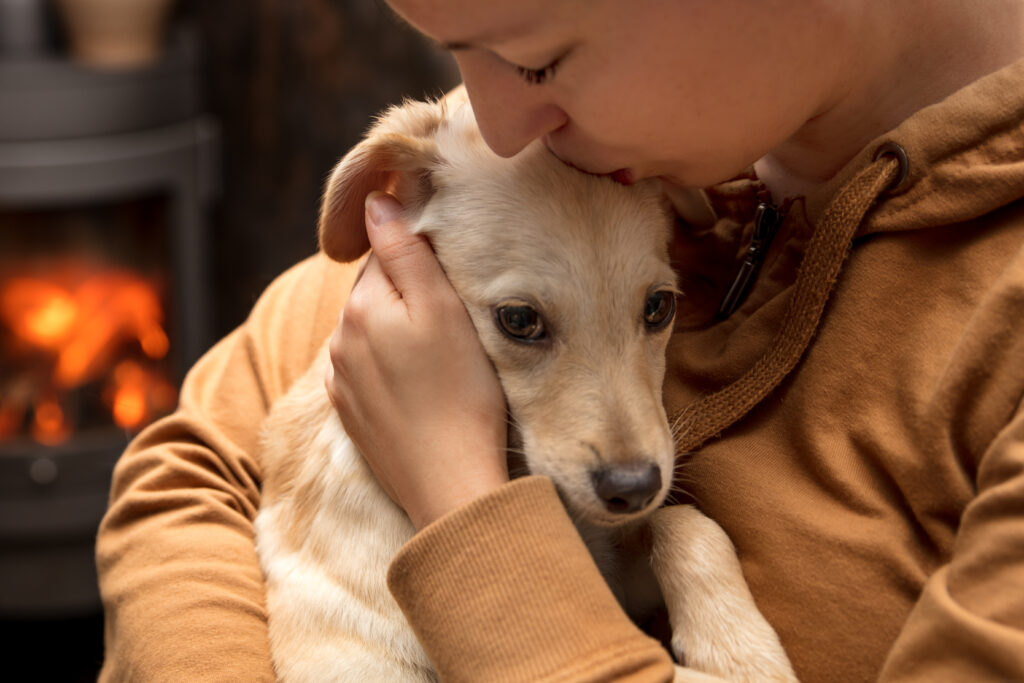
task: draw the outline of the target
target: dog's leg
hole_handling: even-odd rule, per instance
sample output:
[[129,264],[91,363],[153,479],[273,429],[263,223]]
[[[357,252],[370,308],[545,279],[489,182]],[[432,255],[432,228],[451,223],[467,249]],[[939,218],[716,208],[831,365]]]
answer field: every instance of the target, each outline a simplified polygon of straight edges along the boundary
[[[652,568],[665,599],[672,630],[672,647],[677,659],[690,668],[732,681],[795,681],[796,677],[776,634],[758,610],[744,578],[732,543],[718,525],[691,506],[679,505],[659,509],[651,518],[652,541],[651,556]],[[684,668],[677,673],[677,680],[694,680]]]

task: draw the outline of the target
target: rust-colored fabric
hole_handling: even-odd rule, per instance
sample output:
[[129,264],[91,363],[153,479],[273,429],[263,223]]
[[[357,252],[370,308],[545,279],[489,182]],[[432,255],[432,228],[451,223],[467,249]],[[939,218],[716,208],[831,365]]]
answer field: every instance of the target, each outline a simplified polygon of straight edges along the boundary
[[883,190],[892,186],[901,173],[902,161],[883,156],[869,167],[864,169],[840,191],[823,215],[820,225],[811,236],[799,267],[785,312],[773,339],[762,356],[740,377],[720,390],[692,402],[672,416],[678,452],[689,453],[736,422],[773,391],[798,363],[815,332],[861,220]]
[[[769,353],[789,306],[801,260],[831,201],[868,167],[882,142],[897,141],[909,154],[910,174],[894,195],[882,194],[865,215],[813,336],[795,366],[761,402],[684,459],[680,485],[733,539],[755,598],[805,681],[943,681],[1024,679],[1024,113],[1024,68],[1021,61],[914,115],[870,145],[815,195],[784,203],[785,218],[752,291],[737,311],[723,322],[713,317],[749,240],[754,206],[766,192],[754,177],[739,178],[708,191],[719,218],[713,227],[680,226],[672,249],[684,292],[670,348],[664,400],[671,415],[730,385]],[[272,678],[251,522],[259,501],[259,467],[251,445],[267,408],[303,370],[335,323],[355,271],[318,256],[282,276],[263,296],[245,325],[213,349],[188,375],[179,412],[140,434],[117,466],[111,504],[98,538],[97,554],[107,617],[105,680],[262,680]],[[533,477],[515,482],[443,518],[417,534],[391,565],[390,586],[428,652],[448,679],[458,681],[660,681],[672,678],[671,659],[623,617],[584,551],[547,479]]]
[[[769,347],[788,306],[798,263],[829,198],[865,168],[884,141],[896,141],[908,151],[911,174],[893,196],[883,196],[866,215],[812,343],[791,375],[742,420],[689,457],[679,476],[686,491],[734,540],[755,599],[780,636],[800,676],[809,681],[877,679],[928,681],[1024,679],[1024,463],[1020,445],[1006,435],[1021,429],[1024,362],[1024,63],[1018,63],[921,112],[871,144],[820,194],[792,202],[750,297],[728,321],[715,321],[717,274],[708,277],[692,242],[711,238],[681,232],[674,251],[680,270],[706,285],[684,306],[671,351],[665,397],[671,413],[739,378]],[[716,231],[750,233],[736,215],[747,215],[761,189],[755,180],[742,179],[711,192],[712,202],[725,214]],[[740,254],[745,238],[738,238],[733,253]]]

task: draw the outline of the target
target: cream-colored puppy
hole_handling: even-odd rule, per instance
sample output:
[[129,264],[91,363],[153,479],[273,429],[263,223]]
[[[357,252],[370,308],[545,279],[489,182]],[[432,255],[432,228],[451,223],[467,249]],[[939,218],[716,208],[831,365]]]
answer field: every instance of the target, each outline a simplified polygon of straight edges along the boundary
[[[337,167],[327,186],[320,224],[322,248],[333,258],[351,261],[366,249],[362,202],[370,190],[390,186],[406,209],[409,225],[429,238],[497,370],[513,421],[510,454],[512,470],[550,476],[624,608],[637,619],[666,599],[676,655],[694,669],[736,680],[790,679],[794,675],[774,633],[755,608],[729,540],[715,524],[687,505],[659,509],[673,481],[674,449],[661,398],[665,351],[675,307],[675,277],[666,257],[672,222],[655,183],[627,187],[568,169],[537,143],[510,159],[497,158],[482,141],[466,97],[459,91],[438,103],[414,102],[389,110]],[[277,675],[286,681],[431,681],[437,677],[384,582],[388,563],[415,531],[407,516],[388,498],[345,433],[323,387],[326,347],[310,371],[274,406],[265,424],[261,457],[264,470],[263,504],[256,523],[259,555],[267,581],[270,637]],[[653,551],[628,557],[611,549],[650,522]],[[701,675],[680,669],[679,679]]]

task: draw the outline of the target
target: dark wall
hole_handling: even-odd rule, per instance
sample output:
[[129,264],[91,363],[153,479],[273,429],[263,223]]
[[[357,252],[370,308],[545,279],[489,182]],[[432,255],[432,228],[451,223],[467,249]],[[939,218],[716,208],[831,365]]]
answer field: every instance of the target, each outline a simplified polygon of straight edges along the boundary
[[451,59],[405,25],[380,0],[197,0],[182,7],[181,14],[199,25],[206,56],[206,95],[210,111],[221,120],[223,140],[223,198],[212,219],[211,276],[217,292],[213,326],[218,338],[242,321],[259,293],[280,271],[316,251],[315,228],[322,183],[336,161],[359,140],[375,113],[405,97],[435,96],[459,82]]

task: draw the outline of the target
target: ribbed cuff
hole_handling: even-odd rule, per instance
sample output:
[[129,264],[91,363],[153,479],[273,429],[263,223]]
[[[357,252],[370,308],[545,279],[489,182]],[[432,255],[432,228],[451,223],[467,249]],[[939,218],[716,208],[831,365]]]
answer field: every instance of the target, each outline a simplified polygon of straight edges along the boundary
[[567,515],[549,478],[529,477],[516,480],[438,520],[418,533],[395,557],[387,574],[389,587],[444,681],[549,681],[586,678],[599,671],[642,674],[634,680],[670,680],[672,675],[672,661],[659,644],[639,631],[620,608]]

